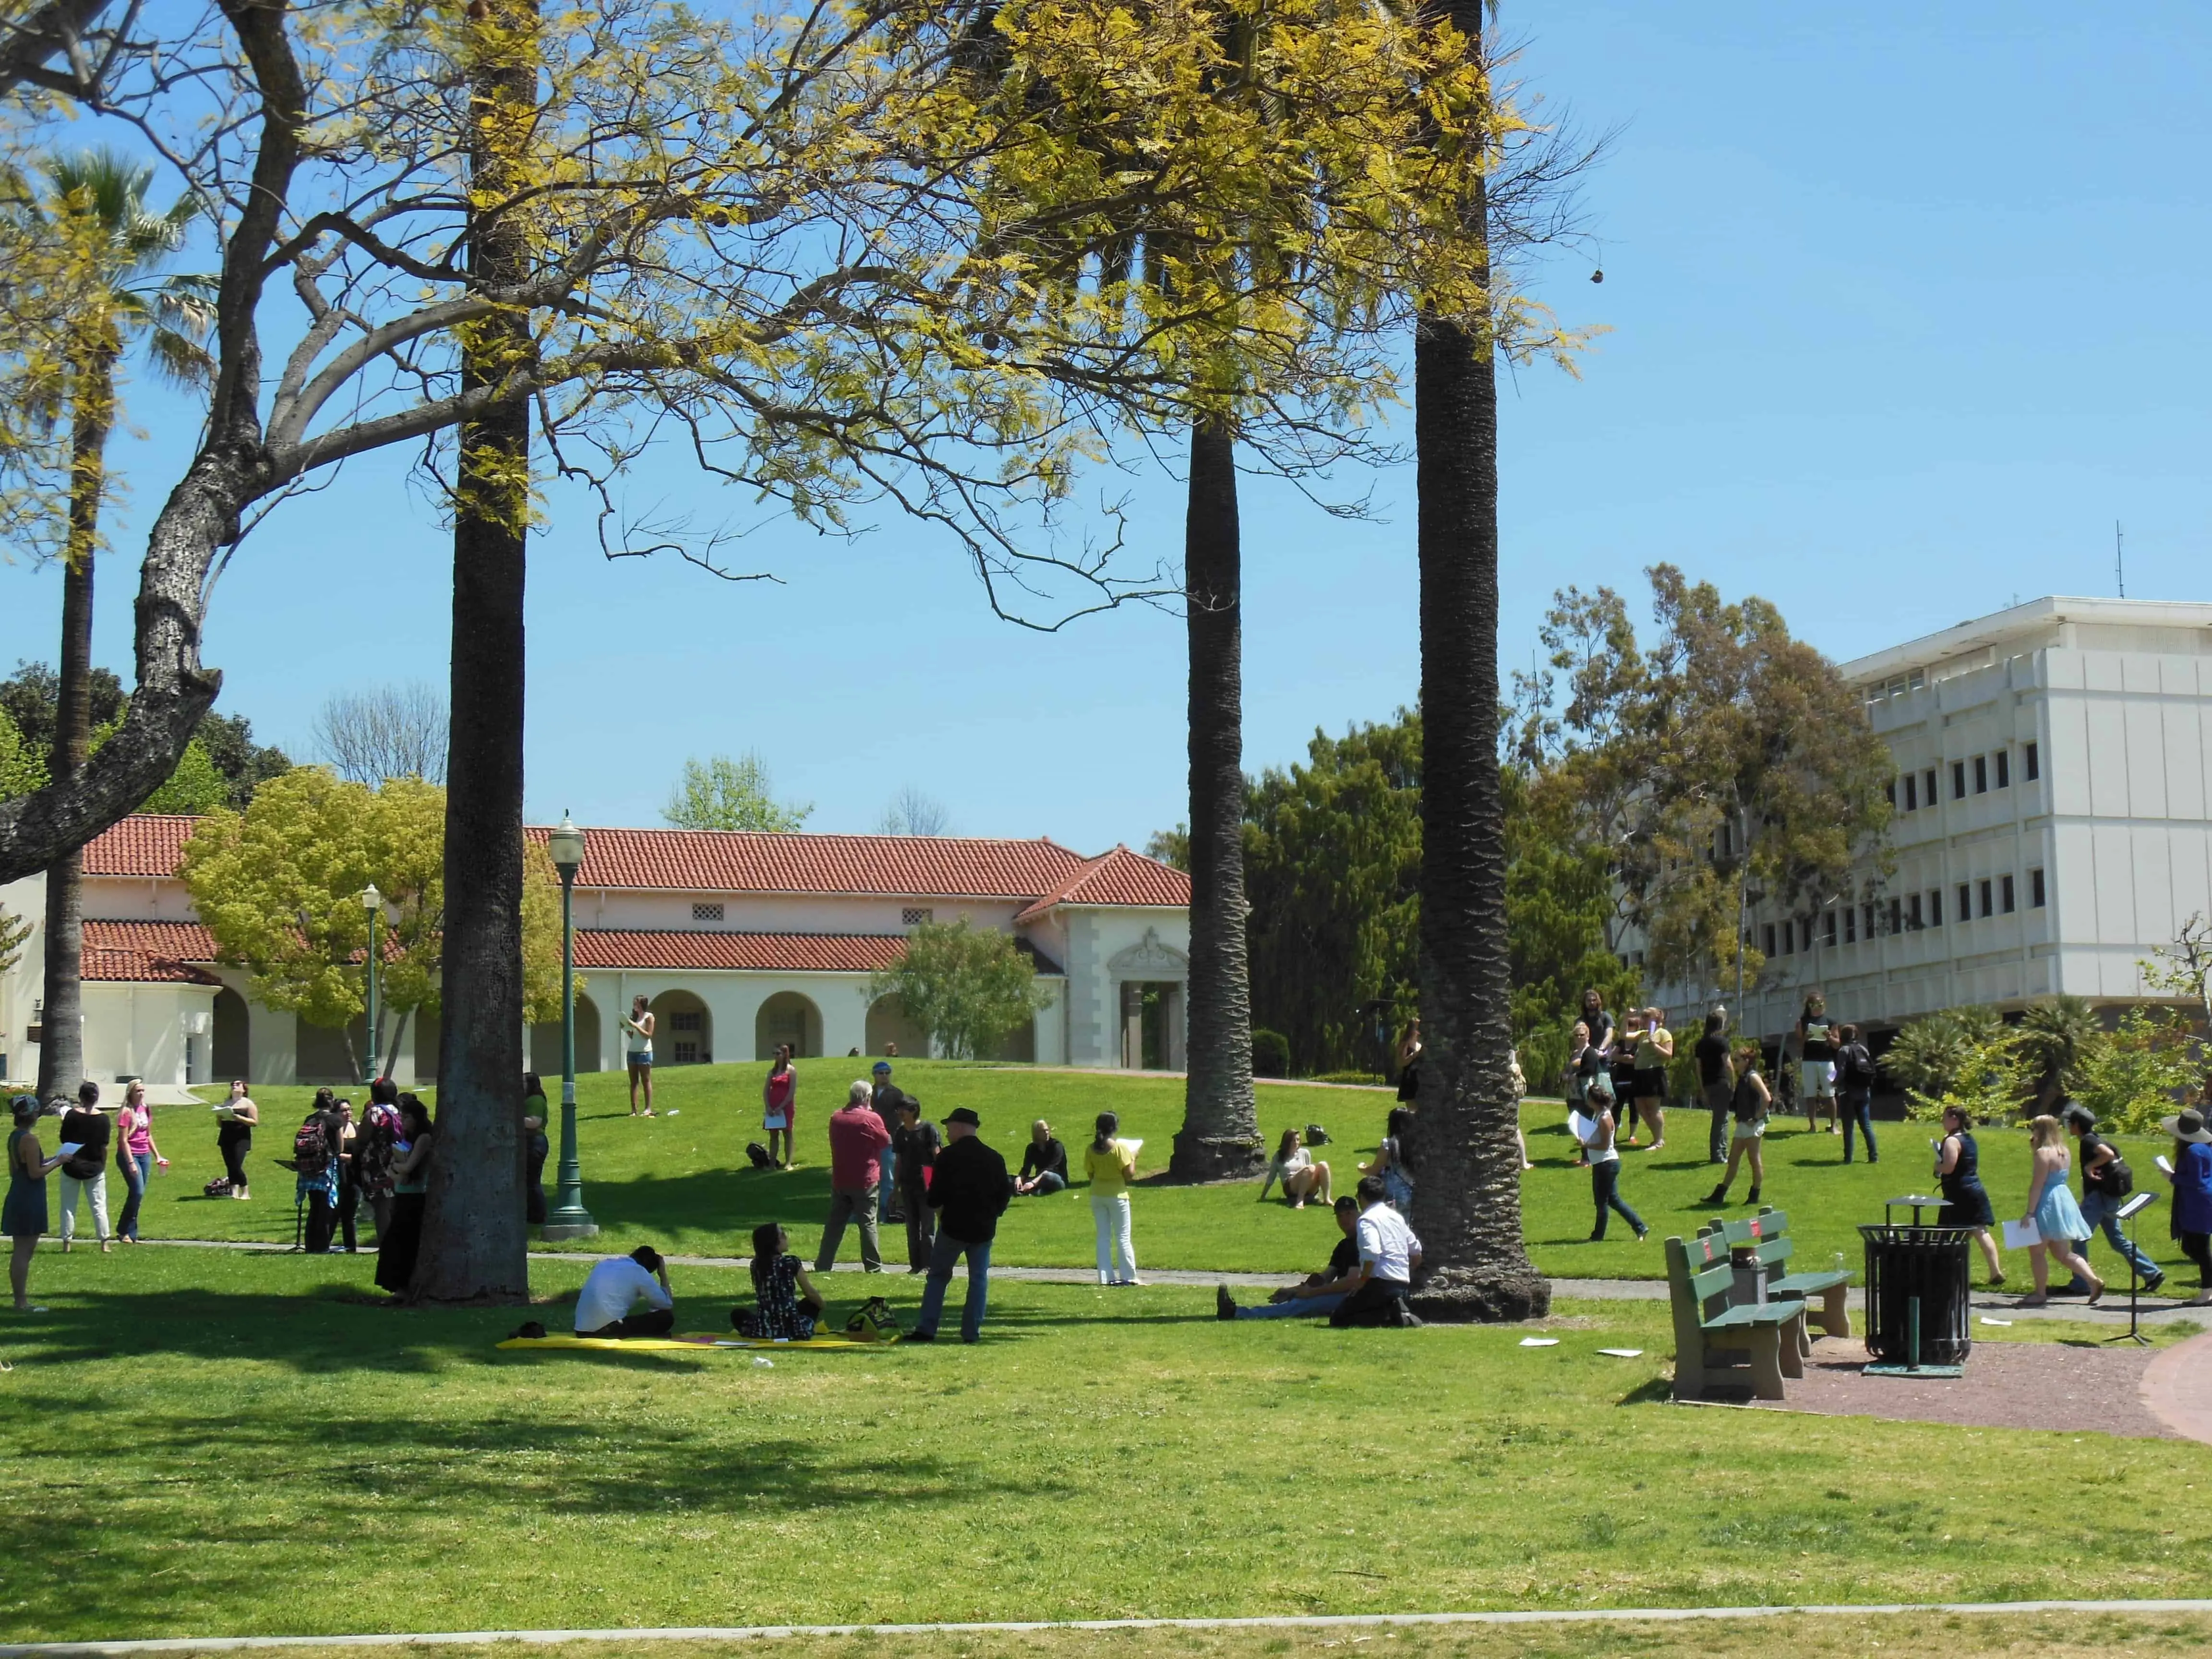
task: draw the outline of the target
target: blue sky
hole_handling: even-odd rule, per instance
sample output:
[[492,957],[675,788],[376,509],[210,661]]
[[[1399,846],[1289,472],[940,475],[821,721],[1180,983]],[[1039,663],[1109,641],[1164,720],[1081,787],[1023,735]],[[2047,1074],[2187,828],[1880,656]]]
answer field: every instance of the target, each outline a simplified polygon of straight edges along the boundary
[[[1668,3],[1602,4],[1507,5],[1530,79],[1589,127],[1620,130],[1587,194],[1606,282],[1574,260],[1555,268],[1546,295],[1568,320],[1607,326],[1578,380],[1533,368],[1509,388],[1504,421],[1504,663],[1525,664],[1550,592],[1565,582],[1638,587],[1655,560],[1778,603],[1797,632],[1844,659],[2038,594],[2112,592],[2112,522],[2125,523],[2130,597],[2205,598],[2212,336],[2204,306],[2212,12],[2188,5]],[[811,828],[864,830],[907,782],[942,799],[964,833],[1051,836],[1090,851],[1183,817],[1183,635],[1176,617],[1138,607],[1042,637],[995,622],[953,546],[892,520],[854,544],[769,529],[735,556],[782,582],[727,586],[678,562],[605,563],[580,514],[533,544],[527,796],[533,817],[650,824],[685,755],[759,749],[785,793],[817,804]],[[448,546],[393,457],[288,507],[244,547],[216,594],[205,656],[227,674],[222,705],[301,752],[313,710],[331,691],[446,673]],[[1417,684],[1412,477],[1404,470],[1372,479],[1378,521],[1347,526],[1257,480],[1245,489],[1247,767],[1297,759],[1313,728],[1387,716]],[[115,448],[134,486],[100,582],[100,656],[126,668],[137,537],[182,459],[191,421],[151,392],[135,405],[147,437]],[[55,574],[0,566],[0,663],[52,653],[59,596]],[[1180,498],[1158,474],[1139,486],[1132,543],[1145,562],[1177,551]],[[709,518],[726,509],[714,490],[673,468],[654,469],[671,504]]]

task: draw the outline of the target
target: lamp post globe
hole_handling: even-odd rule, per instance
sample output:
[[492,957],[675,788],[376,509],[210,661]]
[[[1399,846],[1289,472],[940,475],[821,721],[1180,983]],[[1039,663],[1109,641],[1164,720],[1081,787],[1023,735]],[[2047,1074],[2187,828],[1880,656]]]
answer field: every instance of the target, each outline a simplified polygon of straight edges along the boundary
[[367,1074],[364,1083],[374,1083],[378,1074],[379,1021],[378,996],[380,948],[379,924],[383,915],[384,896],[372,881],[359,896],[368,916],[368,939],[366,955],[367,986],[365,1015],[366,1036],[364,1063]]
[[583,1204],[576,1127],[573,902],[574,882],[586,854],[586,836],[565,811],[562,821],[548,836],[548,852],[561,879],[562,893],[562,1136],[555,1203],[542,1229],[542,1237],[550,1240],[590,1237],[600,1231]]

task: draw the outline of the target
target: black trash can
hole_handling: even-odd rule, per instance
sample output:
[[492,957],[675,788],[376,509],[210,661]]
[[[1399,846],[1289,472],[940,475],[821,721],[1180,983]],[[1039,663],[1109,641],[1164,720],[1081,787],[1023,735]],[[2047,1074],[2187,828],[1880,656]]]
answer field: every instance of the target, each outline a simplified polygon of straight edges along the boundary
[[[1883,1364],[1962,1365],[1970,1351],[1970,1228],[1863,1224],[1859,1229],[1864,1240],[1865,1343],[1870,1353]],[[1911,1352],[1912,1307],[1918,1307],[1918,1353]]]

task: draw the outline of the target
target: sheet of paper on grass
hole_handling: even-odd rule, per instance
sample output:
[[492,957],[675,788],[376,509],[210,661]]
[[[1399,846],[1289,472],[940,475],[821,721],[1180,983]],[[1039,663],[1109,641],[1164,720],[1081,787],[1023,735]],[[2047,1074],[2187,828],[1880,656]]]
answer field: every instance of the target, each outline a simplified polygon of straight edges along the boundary
[[1601,1355],[1626,1358],[1642,1357],[1644,1350],[1634,1348],[1602,1348],[1597,1351]]
[[2023,1249],[2043,1243],[2039,1231],[2033,1221],[2006,1220],[2002,1224],[2003,1243],[2007,1249]]
[[1559,1345],[1559,1339],[1538,1337],[1528,1337],[1521,1340],[1519,1346],[1525,1347],[1545,1347]]
[[1984,1326],[2002,1328],[2010,1328],[2014,1322],[2001,1320],[1984,1316],[1979,1318],[1979,1323]]

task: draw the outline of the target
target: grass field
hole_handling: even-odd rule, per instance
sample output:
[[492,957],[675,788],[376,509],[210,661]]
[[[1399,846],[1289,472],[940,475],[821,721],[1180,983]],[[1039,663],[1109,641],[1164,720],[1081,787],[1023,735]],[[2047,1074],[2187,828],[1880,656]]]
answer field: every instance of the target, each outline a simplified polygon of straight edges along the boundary
[[[1522,1350],[1523,1327],[1365,1332],[1216,1322],[1204,1290],[1000,1284],[985,1345],[827,1353],[571,1356],[495,1350],[515,1310],[394,1310],[367,1304],[368,1260],[151,1249],[37,1258],[35,1289],[51,1313],[0,1323],[0,1629],[9,1640],[187,1634],[1346,1612],[1468,1608],[2193,1595],[2212,1540],[2212,1446],[1672,1407],[1664,1304],[1565,1303],[1550,1325],[1559,1346]],[[1733,1651],[1762,1638],[1703,1628],[1635,1638],[1580,1630],[1514,1635],[1514,1652]],[[720,1324],[744,1276],[702,1268],[678,1276],[685,1325]],[[1504,1651],[1499,1633],[1382,1636],[1420,1654]],[[1322,1640],[1275,1636],[1197,1643],[1191,1652],[1304,1652]],[[572,1292],[581,1262],[540,1264],[544,1294]],[[966,1641],[918,1652],[1030,1652]]]
[[[586,1202],[605,1231],[574,1247],[590,1253],[650,1242],[680,1253],[746,1255],[750,1228],[765,1218],[785,1221],[802,1254],[814,1249],[828,1194],[826,1117],[861,1062],[823,1060],[803,1066],[799,1170],[750,1171],[743,1152],[759,1130],[760,1064],[669,1069],[659,1080],[660,1118],[629,1118],[621,1076],[599,1073],[580,1079],[580,1128]],[[1627,1152],[1621,1191],[1653,1231],[1641,1248],[1617,1220],[1606,1243],[1590,1244],[1589,1184],[1556,1102],[1524,1103],[1523,1122],[1535,1168],[1523,1180],[1525,1234],[1538,1267],[1555,1277],[1663,1277],[1662,1237],[1692,1231],[1717,1212],[1702,1202],[1716,1176],[1705,1160],[1703,1114],[1675,1113],[1665,1151]],[[1163,1175],[1183,1108],[1181,1080],[904,1060],[897,1075],[934,1118],[963,1103],[979,1111],[986,1136],[1016,1164],[1032,1118],[1053,1122],[1076,1161],[1097,1111],[1117,1110],[1126,1133],[1144,1139],[1141,1171]],[[1859,1261],[1858,1224],[1881,1219],[1884,1200],[1930,1188],[1928,1125],[1882,1124],[1883,1162],[1841,1165],[1841,1139],[1778,1120],[1768,1142],[1765,1201],[1788,1209],[1805,1264],[1826,1265],[1836,1251]],[[1229,1271],[1310,1271],[1325,1258],[1336,1236],[1324,1211],[1256,1203],[1252,1186],[1144,1187],[1134,1196],[1139,1266]],[[292,1178],[276,1167],[312,1091],[271,1088],[257,1095],[265,1119],[248,1171],[258,1173],[250,1202],[204,1200],[199,1188],[222,1170],[206,1109],[173,1107],[157,1112],[156,1133],[177,1167],[155,1182],[143,1226],[149,1237],[291,1239]],[[1335,1139],[1325,1152],[1344,1190],[1373,1151],[1392,1098],[1383,1091],[1260,1085],[1261,1122],[1271,1144],[1284,1127],[1319,1121]],[[1081,1188],[1048,1199],[1018,1200],[1002,1225],[997,1259],[1009,1265],[1088,1267],[1095,1248],[1089,1206]],[[2028,1156],[2024,1132],[1994,1128],[1982,1133],[1983,1170],[2002,1218],[2026,1200]],[[2138,1223],[2142,1246],[2169,1268],[2185,1265],[2158,1205]],[[2163,1142],[2123,1143],[2136,1170],[2160,1187],[2150,1161]],[[1732,1213],[1744,1214],[1747,1180],[1739,1175]],[[2092,1247],[2100,1271],[2116,1260],[2100,1241]],[[2025,1284],[2027,1262],[2016,1254],[2009,1269]]]

